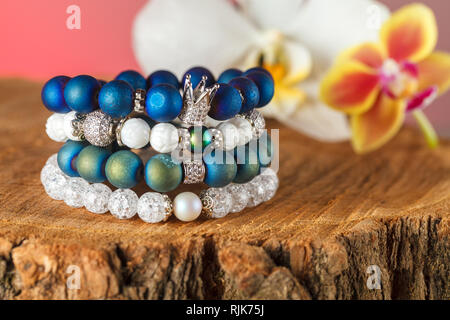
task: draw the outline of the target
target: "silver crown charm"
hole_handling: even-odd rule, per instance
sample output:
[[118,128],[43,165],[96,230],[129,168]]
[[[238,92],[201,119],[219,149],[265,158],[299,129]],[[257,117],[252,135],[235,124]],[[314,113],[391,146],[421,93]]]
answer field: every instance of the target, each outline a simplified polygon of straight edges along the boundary
[[192,126],[199,126],[203,125],[210,109],[210,104],[219,87],[219,83],[206,89],[206,84],[207,76],[202,76],[202,79],[194,90],[192,87],[191,76],[187,73],[185,80],[183,98],[183,108],[179,116],[180,120],[187,125]]

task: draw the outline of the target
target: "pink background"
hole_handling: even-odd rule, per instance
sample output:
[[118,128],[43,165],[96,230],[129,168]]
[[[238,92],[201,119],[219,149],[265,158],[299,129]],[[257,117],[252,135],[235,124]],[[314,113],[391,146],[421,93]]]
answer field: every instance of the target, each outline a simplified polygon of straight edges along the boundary
[[[56,74],[76,75],[85,73],[108,78],[125,69],[139,69],[133,54],[131,44],[131,34],[132,22],[137,12],[148,0],[127,1],[123,0],[41,0],[37,1],[13,0],[2,0],[0,7],[0,35],[1,43],[0,76],[10,76],[25,77],[38,80],[44,80]],[[435,12],[439,24],[440,36],[438,49],[450,52],[450,0],[425,0],[421,2],[430,6]],[[427,113],[441,133],[450,136],[450,110],[447,106],[450,101],[450,95],[448,94],[428,109]],[[81,30],[66,29],[66,8],[73,3],[81,7]],[[404,4],[414,2],[405,0],[383,0],[393,11]]]

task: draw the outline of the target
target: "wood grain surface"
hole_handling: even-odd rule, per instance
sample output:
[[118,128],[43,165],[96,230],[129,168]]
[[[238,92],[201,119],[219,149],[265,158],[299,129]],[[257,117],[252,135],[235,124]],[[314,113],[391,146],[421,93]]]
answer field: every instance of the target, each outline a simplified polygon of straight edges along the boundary
[[[360,156],[354,154],[348,143],[326,144],[314,141],[276,122],[269,122],[270,128],[280,128],[280,188],[274,199],[260,206],[216,220],[201,219],[191,223],[182,223],[174,218],[165,223],[152,225],[144,223],[137,218],[121,222],[108,214],[96,215],[81,209],[71,209],[61,201],[52,200],[45,193],[39,179],[40,170],[48,157],[59,150],[60,144],[50,141],[44,129],[46,119],[50,114],[40,103],[40,84],[17,79],[0,79],[0,298],[7,299],[237,299],[450,299],[449,276],[450,142],[443,141],[440,148],[434,151],[427,149],[419,133],[412,129],[406,128],[387,146],[370,155]],[[381,283],[380,289],[368,289],[368,266],[379,266]],[[70,265],[80,269],[80,289],[69,289],[66,283],[71,274],[67,272]]]

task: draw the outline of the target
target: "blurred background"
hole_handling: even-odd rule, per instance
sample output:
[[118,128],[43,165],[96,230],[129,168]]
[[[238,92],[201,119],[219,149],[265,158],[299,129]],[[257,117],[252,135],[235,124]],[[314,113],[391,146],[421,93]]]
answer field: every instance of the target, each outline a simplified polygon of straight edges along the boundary
[[[124,69],[133,69],[141,71],[133,53],[131,32],[133,21],[138,11],[146,4],[148,0],[42,0],[38,1],[14,0],[2,0],[0,6],[0,36],[1,42],[0,77],[19,77],[42,81],[59,74],[65,74],[71,76],[79,74],[88,74],[107,79],[111,78]],[[440,32],[438,49],[450,52],[450,16],[450,0],[423,0],[422,2],[431,7],[435,12]],[[450,137],[450,93],[435,102],[426,112],[440,134]],[[81,29],[70,30],[66,26],[66,21],[69,15],[65,9],[74,4],[81,8]],[[401,0],[380,0],[392,10],[415,1]]]

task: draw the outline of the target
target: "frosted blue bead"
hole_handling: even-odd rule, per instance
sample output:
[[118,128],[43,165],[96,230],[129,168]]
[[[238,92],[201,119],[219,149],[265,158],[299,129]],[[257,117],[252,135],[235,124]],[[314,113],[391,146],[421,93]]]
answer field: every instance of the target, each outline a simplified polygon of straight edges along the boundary
[[182,108],[182,99],[180,94],[178,90],[174,87],[170,85],[166,84],[160,84],[151,88],[147,93],[146,98],[145,109],[150,118],[156,121],[161,122],[168,122],[175,119],[180,113]]
[[239,113],[242,107],[242,99],[239,91],[235,88],[227,84],[221,84],[215,95],[211,103],[211,108],[208,114],[213,119],[221,121],[230,119]]
[[213,187],[223,187],[228,185],[235,179],[237,171],[237,166],[233,154],[219,149],[215,149],[203,155],[203,159],[205,166],[206,172],[204,181],[208,186]]
[[232,68],[230,69],[228,69],[221,73],[217,81],[219,83],[230,83],[228,82],[235,78],[238,77],[242,76],[243,72],[241,70]]
[[139,156],[132,152],[127,150],[120,150],[111,155],[108,159],[106,163],[105,170],[105,174],[109,182],[116,187],[124,189],[131,188],[135,186],[139,183],[142,178],[143,174],[143,165],[142,161]]
[[260,97],[258,88],[256,84],[251,80],[245,77],[239,77],[235,78],[229,82],[229,85],[239,90],[243,97],[242,105],[240,113],[247,112],[254,108],[258,105]]
[[260,97],[258,105],[256,107],[260,108],[266,105],[270,102],[274,95],[274,82],[272,77],[261,71],[254,71],[247,74],[246,77],[253,81],[257,85],[259,92]]
[[243,146],[239,146],[234,149],[234,155],[236,160],[237,166],[237,171],[236,176],[233,182],[241,184],[246,183],[252,180],[259,173],[260,169],[260,165],[258,157],[257,152],[251,148],[250,148],[249,144]]
[[122,72],[114,79],[117,80],[122,80],[128,82],[130,85],[134,90],[141,89],[146,89],[146,80],[139,72],[132,70],[127,70]]
[[44,105],[47,109],[53,112],[62,113],[66,113],[71,111],[64,98],[64,89],[66,85],[70,78],[66,76],[57,76],[47,81],[43,88],[41,92],[41,98]]
[[177,78],[172,72],[165,70],[159,70],[154,72],[148,77],[147,82],[147,89],[149,89],[154,86],[160,84],[169,84],[173,86],[178,89],[180,88],[180,84]]
[[273,77],[271,73],[266,69],[261,67],[254,67],[247,70],[243,73],[243,76],[246,76],[251,73],[256,71],[265,73],[265,74],[269,76],[272,80],[273,82]]
[[71,177],[79,177],[76,167],[76,159],[81,151],[89,144],[83,141],[83,142],[68,140],[60,149],[57,155],[57,160],[59,168],[67,175]]
[[207,75],[206,87],[209,87],[215,84],[215,79],[212,73],[207,69],[203,67],[194,67],[190,69],[183,75],[182,80],[182,87],[184,87],[185,77],[188,74],[192,75],[191,76],[191,81],[193,88],[195,88],[201,80],[203,75]]
[[99,93],[98,100],[101,110],[105,113],[109,115],[114,118],[119,118],[127,116],[133,109],[134,97],[134,93],[133,89],[129,83],[125,81],[121,80],[113,80],[102,87]]
[[106,180],[105,167],[106,163],[108,159],[111,154],[111,151],[107,149],[91,145],[90,145],[81,150],[81,151],[76,159],[76,168],[79,175],[84,179],[89,182],[94,183],[98,183],[102,182]]
[[183,178],[183,170],[181,164],[173,161],[169,154],[158,154],[149,159],[145,167],[145,179],[148,186],[155,191],[160,192],[168,192],[176,189],[180,184]]
[[82,113],[88,113],[98,108],[98,103],[97,99],[98,93],[100,89],[100,83],[94,78],[90,76],[86,75],[81,75],[75,77],[68,81],[65,87],[64,92],[64,97],[67,104],[72,110]]

